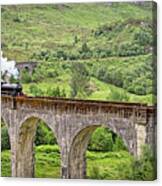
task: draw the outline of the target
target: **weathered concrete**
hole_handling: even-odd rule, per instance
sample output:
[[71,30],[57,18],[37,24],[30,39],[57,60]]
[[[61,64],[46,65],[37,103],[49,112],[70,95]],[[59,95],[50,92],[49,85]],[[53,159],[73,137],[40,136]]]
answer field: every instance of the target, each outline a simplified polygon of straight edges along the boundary
[[119,103],[109,102],[89,101],[62,99],[39,97],[35,98],[29,97],[16,97],[14,100],[12,97],[2,96],[2,117],[8,128],[11,143],[12,163],[12,176],[19,177],[34,177],[34,163],[33,144],[36,129],[39,119],[43,120],[55,135],[61,150],[61,178],[84,178],[86,175],[86,163],[85,154],[90,137],[96,128],[102,126],[107,127],[120,136],[121,136],[130,153],[136,156],[140,155],[141,151],[141,146],[146,143],[150,144],[152,147],[155,146],[155,138],[154,134],[156,133],[155,108],[143,104]]

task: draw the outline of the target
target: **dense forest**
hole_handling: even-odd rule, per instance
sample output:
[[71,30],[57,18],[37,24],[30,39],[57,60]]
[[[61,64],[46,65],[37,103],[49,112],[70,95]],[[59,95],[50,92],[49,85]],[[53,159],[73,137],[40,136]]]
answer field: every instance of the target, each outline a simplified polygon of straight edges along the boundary
[[[66,97],[98,100],[136,102],[143,102],[151,105],[156,102],[155,77],[156,79],[156,57],[154,54],[156,42],[155,30],[154,29],[156,25],[153,14],[153,2],[146,2],[144,3],[112,3],[74,4],[30,5],[24,5],[2,6],[2,47],[3,55],[11,60],[15,59],[17,63],[24,61],[37,62],[37,66],[34,70],[31,77],[27,69],[23,70],[20,75],[20,80],[15,80],[13,76],[10,82],[20,81],[23,85],[23,90],[25,94],[35,96],[45,96]],[[144,152],[140,159],[136,159],[129,154],[121,138],[108,129],[102,128],[98,128],[93,134],[89,143],[86,156],[87,158],[87,178],[100,179],[125,179],[150,180],[155,179],[154,158],[148,147],[144,147]],[[52,133],[42,121],[37,129],[35,142],[36,162],[36,177],[59,177],[59,170],[60,164],[59,149],[55,138]],[[10,175],[10,157],[9,150],[10,148],[7,128],[2,124],[2,175],[6,176]],[[42,166],[47,170],[44,173]],[[125,171],[122,170],[124,165]]]

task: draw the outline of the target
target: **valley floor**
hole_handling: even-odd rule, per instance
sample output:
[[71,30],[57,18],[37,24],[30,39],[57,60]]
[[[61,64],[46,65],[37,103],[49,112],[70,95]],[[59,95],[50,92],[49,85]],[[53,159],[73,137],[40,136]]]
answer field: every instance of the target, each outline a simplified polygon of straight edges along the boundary
[[[127,151],[111,152],[101,152],[87,151],[87,178],[90,179],[104,179],[113,180],[118,179],[120,180],[129,179],[129,175],[131,174],[131,167],[132,157]],[[56,147],[57,146],[53,147],[49,145],[42,145],[44,146],[40,146],[36,147],[36,158],[35,173],[35,177],[52,178],[59,178],[60,176],[60,158],[59,149]],[[4,150],[6,151],[2,151],[2,176],[5,177],[9,177],[11,176],[11,172],[10,151],[8,150]]]

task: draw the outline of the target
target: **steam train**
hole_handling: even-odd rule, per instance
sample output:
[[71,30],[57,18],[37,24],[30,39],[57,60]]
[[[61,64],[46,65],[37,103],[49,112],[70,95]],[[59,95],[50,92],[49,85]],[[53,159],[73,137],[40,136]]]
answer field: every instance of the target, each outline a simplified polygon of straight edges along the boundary
[[5,95],[16,96],[20,96],[24,95],[22,91],[23,89],[21,84],[19,83],[9,83],[2,81],[1,82],[1,95]]

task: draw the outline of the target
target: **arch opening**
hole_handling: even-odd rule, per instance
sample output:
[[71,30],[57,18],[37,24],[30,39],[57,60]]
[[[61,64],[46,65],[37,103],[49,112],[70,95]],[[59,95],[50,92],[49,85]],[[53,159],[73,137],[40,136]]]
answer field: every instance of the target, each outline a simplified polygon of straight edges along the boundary
[[128,172],[121,171],[124,165],[127,171],[131,165],[132,157],[133,157],[129,151],[125,142],[120,135],[114,132],[106,126],[98,125],[87,127],[79,132],[74,139],[71,148],[69,156],[69,178],[78,178],[101,179],[128,179]]
[[24,69],[29,72],[29,66],[24,66]]
[[19,130],[19,134],[17,144],[18,142],[17,151],[17,176],[24,177],[49,177],[56,178],[60,177],[60,150],[55,136],[54,135],[54,130],[46,123],[42,120],[38,118],[34,117],[30,117],[22,124]]

